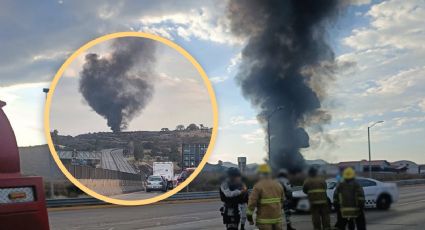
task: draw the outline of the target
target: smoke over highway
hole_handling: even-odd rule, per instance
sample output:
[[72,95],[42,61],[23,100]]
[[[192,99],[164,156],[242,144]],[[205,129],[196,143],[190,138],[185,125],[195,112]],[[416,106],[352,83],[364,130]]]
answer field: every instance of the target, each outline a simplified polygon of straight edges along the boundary
[[154,42],[147,39],[135,38],[120,38],[114,40],[111,46],[112,52],[110,56],[100,57],[98,54],[92,53],[85,55],[85,63],[80,74],[79,90],[92,109],[107,120],[107,124],[113,132],[118,132],[126,128],[129,122],[143,110],[152,97],[154,90],[152,82],[152,75],[154,74],[155,54],[155,46]]
[[271,119],[271,155],[270,162],[273,169],[286,168],[292,172],[301,170],[304,165],[304,159],[300,152],[301,148],[309,147],[309,137],[304,128],[313,127],[321,131],[321,125],[329,122],[331,118],[330,114],[321,107],[321,101],[326,95],[326,87],[332,76],[335,66],[334,53],[326,41],[326,26],[335,19],[344,1],[333,0],[230,0],[228,7],[228,14],[232,31],[235,35],[246,39],[246,45],[242,52],[242,61],[237,78],[243,94],[259,112],[258,118],[265,128],[266,122],[264,117],[275,111],[277,107],[283,106],[282,111],[276,111]]

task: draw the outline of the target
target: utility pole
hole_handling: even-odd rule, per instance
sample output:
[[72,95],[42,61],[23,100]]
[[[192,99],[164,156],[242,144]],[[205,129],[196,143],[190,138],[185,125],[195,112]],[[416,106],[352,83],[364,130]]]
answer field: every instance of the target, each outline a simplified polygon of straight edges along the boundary
[[372,171],[371,154],[371,148],[370,133],[370,129],[374,126],[380,123],[381,123],[385,122],[381,120],[382,121],[377,121],[372,124],[372,125],[367,127],[368,143],[368,148],[369,160],[368,164],[369,162],[369,178],[372,178]]
[[284,109],[284,106],[279,106],[275,108],[270,114],[266,115],[267,124],[267,128],[268,146],[268,159],[270,163],[271,151],[271,133],[270,120],[272,117],[276,112],[281,110]]
[[[48,157],[49,159],[49,173],[51,177],[49,181],[49,185],[50,197],[53,198],[54,196],[54,184],[52,180],[53,180],[52,165],[52,157],[49,153]],[[49,88],[43,88],[43,93],[45,93],[45,98],[47,101],[48,91],[49,93]]]

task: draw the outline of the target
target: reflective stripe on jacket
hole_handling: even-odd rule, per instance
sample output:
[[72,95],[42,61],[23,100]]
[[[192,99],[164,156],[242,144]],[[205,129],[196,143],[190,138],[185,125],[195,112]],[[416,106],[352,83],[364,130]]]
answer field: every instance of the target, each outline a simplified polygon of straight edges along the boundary
[[270,179],[263,179],[256,183],[252,192],[249,197],[247,215],[252,215],[256,209],[256,224],[276,224],[282,222],[282,205],[284,198],[284,192],[283,188],[280,183],[274,180]]
[[326,182],[322,177],[316,176],[318,177],[311,178],[311,177],[306,179],[303,186],[303,192],[307,194],[310,203],[314,205],[315,204],[327,204],[328,200],[326,192],[327,187]]

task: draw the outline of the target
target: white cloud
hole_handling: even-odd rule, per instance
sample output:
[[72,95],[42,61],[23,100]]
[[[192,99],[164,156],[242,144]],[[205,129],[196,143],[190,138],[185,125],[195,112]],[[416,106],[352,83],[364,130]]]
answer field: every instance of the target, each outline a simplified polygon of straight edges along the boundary
[[243,116],[235,116],[230,118],[230,123],[233,125],[258,125],[259,123],[257,119],[255,118],[250,118],[248,119]]
[[229,77],[228,75],[225,76],[221,76],[211,77],[209,80],[213,83],[220,83],[225,81],[230,78]]
[[247,143],[251,144],[259,142],[264,141],[265,134],[263,130],[264,129],[257,129],[251,132],[246,134],[242,134],[242,136],[241,137],[247,141]]
[[212,9],[204,7],[196,9],[192,9],[185,12],[181,12],[158,16],[144,16],[139,19],[140,25],[140,30],[149,30],[167,36],[168,38],[172,38],[177,35],[188,41],[189,41],[193,38],[225,44],[241,44],[241,40],[232,35],[228,23],[227,18],[222,15],[225,10],[223,7],[217,6],[219,8]]
[[370,4],[371,2],[371,0],[344,0],[349,2],[349,4],[356,5],[361,5]]
[[370,49],[378,46],[381,47],[389,46],[401,49],[407,48],[412,49],[424,49],[425,47],[423,40],[425,33],[424,26],[418,26],[423,24],[423,18],[425,14],[425,1],[418,1],[390,0],[374,5],[366,15],[371,17],[371,26],[354,30],[353,35],[348,37],[344,40],[347,45],[356,49]]
[[240,51],[239,53],[238,53],[230,60],[230,64],[229,65],[226,69],[228,73],[230,73],[234,71],[238,67],[242,60],[242,55]]
[[425,57],[425,51],[424,47],[425,33],[421,21],[425,12],[425,1],[409,1],[391,0],[373,5],[365,14],[370,20],[370,24],[361,28],[355,28],[350,35],[341,40],[343,44],[352,49],[348,52],[340,55],[338,61],[357,63],[352,70],[344,73],[339,73],[335,87],[330,88],[329,99],[334,120],[344,119],[357,120],[366,120],[370,115],[387,116],[389,112],[398,112],[407,113],[415,109],[415,105],[418,105],[418,98],[423,98],[425,90],[425,67],[423,61]]
[[419,103],[419,107],[421,108],[424,113],[425,111],[425,99],[422,99]]
[[410,88],[414,86],[421,85],[425,85],[425,67],[420,68],[416,68],[403,71],[395,75],[385,79],[381,79],[376,82],[377,86],[368,88],[366,92],[368,94],[394,94],[399,95],[404,93]]

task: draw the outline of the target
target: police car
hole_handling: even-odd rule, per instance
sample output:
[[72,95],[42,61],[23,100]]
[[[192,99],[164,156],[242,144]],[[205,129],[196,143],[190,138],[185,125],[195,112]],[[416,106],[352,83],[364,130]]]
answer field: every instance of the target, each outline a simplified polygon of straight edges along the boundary
[[[399,197],[399,193],[397,185],[394,183],[388,183],[382,182],[369,178],[357,177],[356,180],[363,188],[365,196],[365,208],[375,208],[383,210],[389,209],[392,204],[398,201]],[[300,211],[309,211],[310,205],[306,194],[302,190],[298,190],[293,192],[293,201],[295,210]],[[327,185],[327,194],[328,200],[332,208],[333,197],[337,184],[337,179],[326,179]]]

